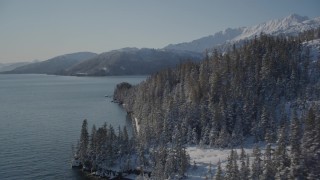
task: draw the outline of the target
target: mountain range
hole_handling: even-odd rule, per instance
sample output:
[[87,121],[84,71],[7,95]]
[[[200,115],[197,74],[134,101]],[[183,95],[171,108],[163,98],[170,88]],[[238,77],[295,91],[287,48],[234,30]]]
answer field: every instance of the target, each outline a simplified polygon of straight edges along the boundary
[[97,54],[89,52],[78,52],[76,53],[67,54],[55,57],[54,57],[45,61],[37,62],[18,67],[10,71],[9,71],[3,73],[14,74],[59,74],[67,68],[73,65],[85,60],[93,57],[97,55]]
[[10,71],[22,66],[24,66],[30,63],[31,62],[16,62],[12,63],[0,63],[0,72]]
[[272,20],[256,25],[250,27],[228,28],[226,30],[218,32],[213,35],[208,36],[197,39],[190,42],[186,42],[177,44],[171,44],[161,49],[153,49],[145,48],[141,49],[135,48],[125,48],[97,54],[88,52],[83,52],[64,55],[52,58],[42,62],[38,62],[25,65],[6,72],[4,73],[9,73],[20,74],[24,73],[47,74],[70,75],[85,75],[94,76],[117,75],[137,75],[154,73],[164,68],[173,67],[183,61],[190,60],[198,61],[202,59],[203,55],[206,50],[211,50],[214,48],[223,48],[228,47],[233,44],[240,44],[242,40],[254,38],[262,33],[276,36],[277,35],[294,36],[304,31],[320,27],[320,17],[309,19],[309,17],[292,14],[284,18]]
[[202,52],[207,49],[211,49],[217,46],[222,45],[226,43],[235,43],[241,40],[253,38],[263,33],[271,35],[297,35],[302,32],[308,30],[320,27],[320,16],[313,19],[309,19],[308,17],[295,14],[292,14],[284,18],[272,20],[256,25],[249,27],[229,28],[223,31],[218,32],[213,35],[211,35],[194,40],[190,42],[186,42],[177,44],[171,44],[163,48],[165,49],[178,50],[184,50],[196,52]]
[[190,60],[194,61],[198,61],[202,59],[202,54],[193,52],[181,51],[176,51],[142,48],[144,49],[132,48],[125,48],[123,49],[115,50],[108,52],[103,53],[86,60],[67,69],[63,73],[63,75],[82,75],[95,76],[118,75],[144,75],[153,73],[165,68],[173,67],[182,62]]

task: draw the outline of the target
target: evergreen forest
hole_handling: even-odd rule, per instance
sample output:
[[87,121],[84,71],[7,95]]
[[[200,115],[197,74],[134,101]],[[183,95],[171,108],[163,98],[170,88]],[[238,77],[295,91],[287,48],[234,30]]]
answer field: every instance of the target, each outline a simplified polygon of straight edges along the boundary
[[83,123],[80,140],[74,154],[81,164],[89,170],[101,173],[118,173],[118,177],[123,173],[135,173],[154,179],[179,179],[188,177],[186,173],[191,164],[186,148],[192,146],[203,148],[229,148],[240,147],[251,138],[253,143],[264,142],[264,147],[255,146],[251,157],[243,149],[238,156],[237,151],[231,150],[225,169],[218,163],[216,171],[208,176],[208,179],[320,179],[320,62],[319,57],[313,57],[311,49],[304,44],[320,38],[320,28],[301,33],[297,36],[273,36],[262,34],[258,37],[242,42],[241,46],[235,44],[223,52],[216,50],[206,52],[204,60],[198,63],[191,61],[158,72],[152,75],[145,81],[135,86],[125,83],[118,84],[114,92],[114,100],[123,106],[132,120],[135,131],[132,137],[128,133],[126,128],[120,128],[116,131],[110,126],[105,125],[97,130],[94,125],[89,135],[86,119]]

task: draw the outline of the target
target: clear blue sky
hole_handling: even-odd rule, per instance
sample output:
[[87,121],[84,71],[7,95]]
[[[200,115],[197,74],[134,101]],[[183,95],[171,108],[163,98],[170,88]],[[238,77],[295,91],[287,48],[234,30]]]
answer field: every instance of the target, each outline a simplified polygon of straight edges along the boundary
[[111,0],[13,0],[0,0],[0,62],[30,61],[35,59],[44,60],[55,56],[73,52],[86,51],[100,53],[125,47],[136,47],[161,48],[171,43],[177,43],[189,41],[205,36],[210,35],[229,27],[233,28],[254,25],[272,19],[285,17],[290,14],[295,13],[313,18],[320,16],[320,0]]

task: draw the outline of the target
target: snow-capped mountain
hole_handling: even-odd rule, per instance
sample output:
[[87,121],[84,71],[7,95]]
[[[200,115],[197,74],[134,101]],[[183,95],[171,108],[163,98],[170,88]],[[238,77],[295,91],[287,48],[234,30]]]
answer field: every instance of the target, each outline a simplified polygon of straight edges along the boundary
[[306,30],[312,29],[320,27],[320,17],[312,19],[307,18],[309,17],[292,14],[282,19],[277,19],[268,21],[254,26],[248,27],[242,27],[233,29],[229,28],[223,31],[221,31],[212,35],[188,42],[176,44],[171,44],[163,48],[165,49],[182,50],[202,52],[206,49],[210,49],[216,46],[221,45],[227,42],[236,42],[245,39],[252,38],[261,34],[262,32],[266,34],[275,35],[286,34],[291,35],[295,35]]
[[214,34],[214,35],[207,36],[190,42],[186,42],[177,44],[171,44],[165,47],[164,49],[178,50],[185,51],[203,52],[206,49],[211,48],[215,46],[220,44],[224,44],[227,40],[229,40],[233,39],[237,37],[242,33],[244,28],[239,28],[233,29],[229,28],[227,29],[219,32]]

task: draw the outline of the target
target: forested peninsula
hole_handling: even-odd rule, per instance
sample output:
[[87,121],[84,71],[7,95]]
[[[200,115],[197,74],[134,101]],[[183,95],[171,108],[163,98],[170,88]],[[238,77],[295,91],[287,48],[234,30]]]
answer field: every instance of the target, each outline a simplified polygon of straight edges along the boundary
[[[130,138],[125,128],[119,128],[117,132],[110,126],[106,125],[97,129],[93,126],[91,134],[88,133],[87,121],[83,123],[80,141],[74,153],[74,160],[85,169],[95,173],[100,176],[115,177],[121,177],[125,174],[136,173],[138,178],[167,179],[181,179],[189,177],[186,172],[191,168],[195,166],[195,162],[190,162],[189,155],[186,148],[192,146],[203,148],[230,148],[231,152],[224,168],[218,162],[215,172],[208,175],[208,179],[320,179],[320,62],[319,57],[313,57],[307,44],[320,38],[320,28],[304,32],[295,37],[285,36],[271,36],[263,34],[250,40],[246,40],[240,47],[234,45],[225,52],[214,51],[206,53],[205,59],[201,63],[190,62],[181,64],[174,68],[167,69],[152,75],[145,81],[135,86],[125,83],[118,84],[114,93],[114,100],[123,106],[131,117],[135,130],[134,135]],[[264,142],[264,147],[254,146],[252,156],[243,150],[239,156],[232,148],[241,146],[249,139],[253,139],[253,143]]]

